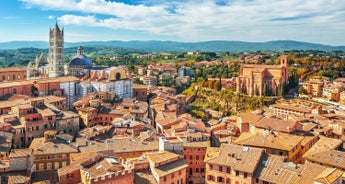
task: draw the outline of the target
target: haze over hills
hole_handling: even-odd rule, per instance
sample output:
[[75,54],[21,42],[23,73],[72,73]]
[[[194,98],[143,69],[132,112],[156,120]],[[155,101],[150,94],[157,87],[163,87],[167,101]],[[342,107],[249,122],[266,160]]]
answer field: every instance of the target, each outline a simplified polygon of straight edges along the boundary
[[[258,42],[227,41],[216,41],[194,42],[186,42],[164,41],[90,41],[81,43],[84,46],[102,46],[115,47],[137,49],[149,51],[192,51],[197,50],[204,51],[223,52],[227,51],[231,52],[254,51],[272,51],[305,50],[313,50],[334,51],[338,50],[341,51],[345,51],[345,46],[334,46],[312,43],[295,41],[287,40],[278,40],[280,41]],[[42,41],[13,41],[9,42],[4,42],[0,43],[0,49],[2,50],[24,48],[28,48],[28,47],[45,49],[48,48],[48,42]],[[74,47],[79,46],[80,42],[65,42],[65,48]]]

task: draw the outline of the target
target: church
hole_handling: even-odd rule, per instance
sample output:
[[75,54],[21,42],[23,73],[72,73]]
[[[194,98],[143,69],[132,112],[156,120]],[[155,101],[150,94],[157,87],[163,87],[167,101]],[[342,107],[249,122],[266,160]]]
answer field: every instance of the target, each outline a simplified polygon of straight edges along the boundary
[[[67,82],[60,82],[60,88],[63,92],[63,95],[67,97],[67,105],[69,108],[73,108],[73,103],[88,93],[95,92],[113,92],[118,96],[124,98],[132,98],[133,82],[130,74],[126,67],[113,67],[93,66],[92,61],[84,54],[84,50],[82,46],[78,47],[76,56],[72,58],[68,64],[64,64],[64,28],[60,29],[57,22],[54,27],[49,29],[49,52],[46,59],[42,52],[41,55],[36,57],[35,63],[29,63],[27,67],[27,79],[32,80],[57,79],[66,76],[75,77],[75,80],[70,80]],[[42,96],[47,94],[38,94]],[[48,93],[55,93],[53,91]]]
[[240,73],[239,77],[237,77],[236,82],[236,91],[247,94],[250,96],[278,96],[282,90],[282,86],[288,82],[288,57],[284,55],[280,59],[280,65],[253,65],[245,64],[241,66]]

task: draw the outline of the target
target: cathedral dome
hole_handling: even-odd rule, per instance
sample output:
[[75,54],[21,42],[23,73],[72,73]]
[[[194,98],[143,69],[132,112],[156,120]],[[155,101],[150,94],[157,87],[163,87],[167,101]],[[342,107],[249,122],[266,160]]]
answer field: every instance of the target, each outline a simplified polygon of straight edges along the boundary
[[78,49],[77,54],[77,56],[76,56],[72,59],[68,65],[69,66],[76,66],[91,67],[93,66],[91,61],[88,57],[83,54],[83,48],[81,45]]
[[91,67],[93,66],[91,61],[87,56],[83,55],[78,55],[76,56],[72,59],[68,65],[69,66],[80,66]]

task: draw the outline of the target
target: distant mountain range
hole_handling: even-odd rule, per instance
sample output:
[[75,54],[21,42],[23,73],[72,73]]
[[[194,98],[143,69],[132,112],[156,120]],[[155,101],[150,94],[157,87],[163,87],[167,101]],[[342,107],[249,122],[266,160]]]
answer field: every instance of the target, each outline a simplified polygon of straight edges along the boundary
[[[91,41],[82,43],[83,46],[102,46],[135,49],[150,51],[195,51],[197,50],[202,51],[223,52],[227,51],[231,52],[254,51],[278,51],[301,50],[312,50],[335,51],[345,51],[345,46],[334,46],[319,44],[304,42],[285,40],[279,40],[281,41],[258,42],[227,41],[216,41],[194,42],[186,42],[164,41]],[[40,41],[12,41],[10,42],[4,42],[0,43],[0,49],[2,50],[24,48],[39,48],[44,49],[48,48],[48,42]],[[80,43],[65,42],[65,48],[74,47],[79,46]]]

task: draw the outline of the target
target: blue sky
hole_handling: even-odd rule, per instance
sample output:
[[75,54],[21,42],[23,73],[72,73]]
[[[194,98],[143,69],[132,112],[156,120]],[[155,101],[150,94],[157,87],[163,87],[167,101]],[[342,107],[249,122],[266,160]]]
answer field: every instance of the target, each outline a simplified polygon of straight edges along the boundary
[[102,0],[5,0],[0,2],[0,42],[19,40],[48,40],[48,29],[55,24],[55,20],[65,28],[65,41],[74,42],[97,40],[167,40],[188,42],[214,40],[227,40],[250,41],[258,42],[276,40],[294,40],[335,45],[345,45],[345,0],[339,0],[120,0],[116,1]]

